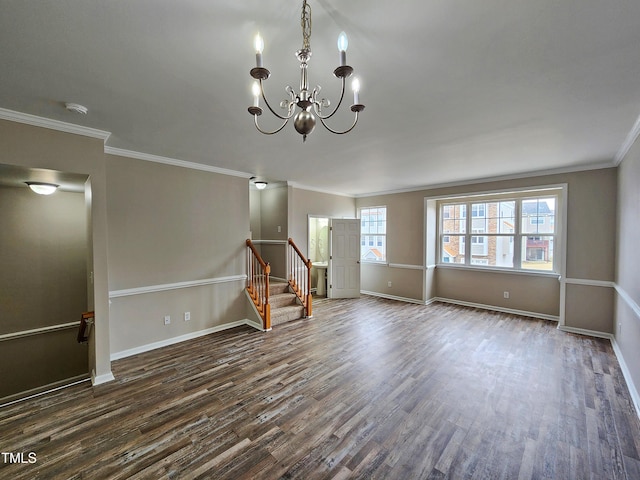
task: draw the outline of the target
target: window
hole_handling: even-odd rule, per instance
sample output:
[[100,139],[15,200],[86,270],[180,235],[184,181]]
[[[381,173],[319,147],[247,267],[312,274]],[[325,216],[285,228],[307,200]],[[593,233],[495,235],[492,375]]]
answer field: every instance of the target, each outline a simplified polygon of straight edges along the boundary
[[485,210],[486,204],[482,203],[480,204],[472,204],[472,217],[485,217]]
[[360,209],[361,228],[361,260],[375,262],[386,262],[386,207],[383,206],[379,207],[369,207]]
[[[558,239],[558,229],[557,206],[561,198],[561,188],[556,188],[532,192],[512,192],[439,201],[439,263],[518,269],[518,270],[557,271],[554,261],[554,254]],[[471,212],[471,217],[466,216],[467,209]]]
[[445,232],[441,236],[441,261],[445,263],[464,263],[465,246],[464,245],[466,226],[466,205],[462,204],[443,204],[441,211],[444,213],[441,224],[441,232]]

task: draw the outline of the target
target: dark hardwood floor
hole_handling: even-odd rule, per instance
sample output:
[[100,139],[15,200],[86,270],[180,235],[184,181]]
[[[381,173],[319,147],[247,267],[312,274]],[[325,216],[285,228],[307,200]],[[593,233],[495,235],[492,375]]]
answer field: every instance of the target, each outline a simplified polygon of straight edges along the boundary
[[[86,383],[0,409],[0,444],[5,460],[0,462],[0,479],[124,479],[145,478],[284,479],[349,478],[416,479],[640,479],[640,424],[609,341],[563,333],[551,322],[442,304],[419,306],[364,296],[358,300],[321,300],[314,302],[314,318],[281,325],[268,334],[242,327],[113,362],[116,381],[94,388]],[[23,463],[7,463],[9,453],[24,453]]]

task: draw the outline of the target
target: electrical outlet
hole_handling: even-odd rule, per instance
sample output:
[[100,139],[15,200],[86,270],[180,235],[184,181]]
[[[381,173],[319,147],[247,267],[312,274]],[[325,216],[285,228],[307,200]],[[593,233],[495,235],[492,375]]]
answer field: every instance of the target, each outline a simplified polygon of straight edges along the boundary
[[184,321],[190,321],[191,318],[190,313],[191,312],[184,312]]
[[618,323],[618,335],[621,335],[622,329],[622,324],[620,320]]
[[504,291],[503,295],[505,299],[509,299],[510,297],[510,293],[508,291]]
[[390,281],[388,281],[388,287],[392,287],[392,282]]
[[165,315],[164,318],[164,323],[165,325],[169,325],[171,323],[171,319],[170,315]]

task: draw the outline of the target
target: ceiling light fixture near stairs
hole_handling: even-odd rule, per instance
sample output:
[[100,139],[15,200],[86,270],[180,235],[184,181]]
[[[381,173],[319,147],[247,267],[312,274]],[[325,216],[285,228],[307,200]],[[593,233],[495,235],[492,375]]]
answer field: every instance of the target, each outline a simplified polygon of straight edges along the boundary
[[[356,77],[353,81],[352,86],[354,97],[350,110],[356,114],[353,123],[348,129],[341,131],[333,129],[325,122],[337,112],[344,98],[346,78],[352,75],[354,69],[346,63],[346,53],[348,42],[346,34],[342,32],[338,39],[338,49],[340,53],[340,64],[333,72],[335,76],[341,80],[341,91],[340,98],[334,110],[324,115],[322,110],[330,106],[329,100],[324,98],[317,100],[321,87],[317,85],[311,92],[309,89],[307,67],[312,53],[310,48],[311,26],[311,8],[305,0],[302,6],[301,22],[303,41],[302,48],[295,53],[300,63],[300,90],[298,94],[290,85],[285,88],[290,98],[282,101],[279,106],[287,112],[283,115],[276,113],[267,100],[264,91],[263,82],[269,78],[271,72],[263,66],[263,60],[262,55],[264,44],[262,37],[258,34],[255,39],[256,59],[256,67],[251,69],[250,74],[255,80],[253,87],[254,104],[247,109],[254,117],[255,127],[263,134],[272,135],[282,130],[292,117],[294,127],[303,137],[303,143],[308,135],[312,132],[316,124],[316,116],[327,130],[335,134],[344,134],[350,132],[355,126],[358,120],[358,114],[366,107],[359,102],[360,83]],[[272,114],[284,122],[279,127],[272,131],[267,131],[261,128],[258,123],[258,118],[263,111],[259,104],[260,96]],[[300,109],[294,117],[296,106]]]
[[59,185],[50,183],[42,182],[25,182],[33,192],[42,195],[50,195],[54,193],[58,189]]

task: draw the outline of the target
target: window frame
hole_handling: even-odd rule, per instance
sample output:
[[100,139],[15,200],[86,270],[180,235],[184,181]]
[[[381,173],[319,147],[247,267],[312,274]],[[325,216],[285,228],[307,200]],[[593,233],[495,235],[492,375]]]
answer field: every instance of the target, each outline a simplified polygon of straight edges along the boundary
[[[377,206],[368,206],[358,208],[358,213],[357,218],[359,219],[361,228],[360,231],[360,242],[361,248],[360,261],[361,263],[382,264],[388,264],[388,246],[387,242],[388,236],[388,209],[386,205],[379,205]],[[363,211],[367,212],[384,209],[384,221],[385,225],[384,229],[384,233],[374,232],[376,233],[367,232],[365,233],[362,225],[363,219]],[[380,246],[380,237],[383,237],[382,242],[382,246],[384,247],[383,258],[380,260],[375,260],[367,259],[362,253],[362,246],[366,247],[365,250],[370,251],[369,247],[378,249]],[[370,238],[374,245],[362,244],[365,242],[365,238]],[[367,222],[371,223],[370,218]]]
[[[561,274],[564,252],[564,233],[563,226],[566,221],[564,207],[566,188],[560,185],[540,188],[523,190],[510,190],[488,193],[470,194],[453,197],[441,197],[436,200],[436,266],[445,266],[449,268],[457,268],[517,272],[529,274],[555,275]],[[513,231],[507,233],[498,231],[481,233],[472,227],[474,219],[487,218],[487,203],[509,202],[514,201]],[[481,264],[482,255],[473,253],[474,237],[484,236],[486,250],[488,237],[508,237],[512,248],[512,266]],[[543,217],[544,221],[533,226],[551,226],[554,232],[528,232],[524,222],[529,223],[529,218],[522,212],[522,203],[527,200],[541,200],[552,197],[556,201],[550,223]],[[553,256],[550,269],[537,269],[524,266],[526,252],[524,247],[527,237],[534,237],[552,241]],[[451,220],[451,216],[445,219],[442,211],[453,204],[460,205],[460,211],[471,211],[472,215],[464,216],[465,224],[461,232],[444,231],[444,220]],[[461,237],[459,244],[464,245],[464,252],[460,252],[463,262],[457,263],[443,260],[444,236],[452,238],[452,234]],[[478,212],[483,209],[484,216],[474,216],[474,211]],[[473,204],[485,204],[484,209],[478,207],[474,209]],[[503,218],[498,211],[498,218]]]

